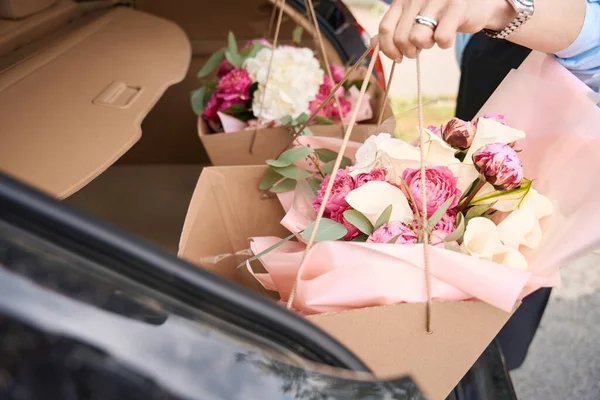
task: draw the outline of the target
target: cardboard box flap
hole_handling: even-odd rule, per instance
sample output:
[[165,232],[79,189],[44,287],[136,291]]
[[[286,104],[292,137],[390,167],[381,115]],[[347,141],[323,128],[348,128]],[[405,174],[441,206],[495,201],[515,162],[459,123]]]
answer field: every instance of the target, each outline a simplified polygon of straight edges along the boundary
[[126,8],[115,8],[101,15],[93,15],[73,24],[43,46],[33,43],[35,50],[8,65],[0,65],[0,165],[0,169],[52,195],[63,198],[78,190],[108,167],[129,149],[141,136],[141,122],[169,86],[182,80],[187,72],[191,56],[190,44],[184,32],[176,25],[166,20]]

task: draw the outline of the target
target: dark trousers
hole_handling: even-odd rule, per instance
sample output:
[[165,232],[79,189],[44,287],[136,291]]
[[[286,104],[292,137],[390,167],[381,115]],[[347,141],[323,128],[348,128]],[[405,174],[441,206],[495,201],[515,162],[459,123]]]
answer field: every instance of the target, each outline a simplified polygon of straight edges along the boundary
[[[471,39],[464,52],[462,61],[461,76],[457,105],[456,116],[464,120],[471,120],[481,108],[499,85],[511,69],[517,68],[529,54],[530,50],[503,40],[491,39],[480,32]],[[543,288],[537,291],[523,300],[522,304],[500,332],[497,337],[509,369],[516,369],[522,364],[539,325],[550,295],[551,290]]]

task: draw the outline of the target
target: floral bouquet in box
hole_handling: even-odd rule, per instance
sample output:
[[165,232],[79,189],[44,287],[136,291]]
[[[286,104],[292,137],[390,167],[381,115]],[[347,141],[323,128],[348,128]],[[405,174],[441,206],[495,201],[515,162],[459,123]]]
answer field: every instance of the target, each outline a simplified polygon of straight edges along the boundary
[[[302,145],[282,153],[278,159],[267,161],[269,168],[261,183],[261,189],[276,193],[287,213],[281,223],[293,233],[283,240],[271,237],[254,237],[250,247],[269,274],[254,274],[265,287],[279,292],[282,299],[286,300],[297,275],[299,279],[295,307],[303,313],[318,313],[377,305],[424,301],[426,297],[423,281],[421,250],[416,249],[423,239],[420,234],[423,209],[420,169],[420,150],[418,146],[382,133],[371,137],[362,145],[350,144],[335,181],[315,240],[325,242],[311,250],[298,275],[304,244],[308,240],[330,176],[333,160],[337,157],[335,140],[305,137]],[[453,119],[444,126],[426,128],[426,198],[430,245],[434,246],[433,288],[432,297],[437,300],[464,300],[478,298],[509,312],[518,298],[527,293],[526,285],[536,281],[526,255],[542,242],[542,221],[553,213],[553,203],[535,188],[535,182],[525,177],[519,154],[519,141],[525,138],[525,132],[509,127],[501,115],[485,115],[472,122]]]
[[[191,101],[194,111],[204,119],[213,132],[237,132],[250,129],[303,125],[329,95],[333,87],[344,79],[344,69],[335,63],[331,65],[332,80],[311,49],[284,45],[274,49],[270,43],[264,39],[251,40],[244,48],[239,49],[234,35],[229,33],[228,47],[219,50],[211,56],[198,75],[203,80],[202,87],[192,92]],[[353,107],[361,107],[357,121],[364,121],[374,117],[368,95],[358,106],[357,99],[362,81],[348,81],[337,90],[336,97],[323,106],[314,119],[316,124],[333,124],[348,118]],[[218,72],[215,80],[204,79],[215,70]]]

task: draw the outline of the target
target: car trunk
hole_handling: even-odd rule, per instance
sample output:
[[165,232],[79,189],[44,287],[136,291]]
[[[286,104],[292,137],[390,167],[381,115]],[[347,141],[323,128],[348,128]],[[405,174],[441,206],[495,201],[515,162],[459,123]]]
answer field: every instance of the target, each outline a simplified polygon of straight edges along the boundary
[[[212,52],[223,46],[230,29],[241,42],[265,35],[273,6],[269,0],[237,1],[233,13],[231,2],[139,0],[126,7],[116,5],[117,1],[28,0],[28,7],[19,11],[22,15],[0,15],[0,169],[48,193],[140,236],[163,248],[175,252],[188,205],[201,168],[209,162],[197,134],[197,118],[189,105],[189,92],[198,86],[197,72]],[[291,43],[292,33],[302,15],[286,5],[287,17],[281,32],[281,43]],[[335,62],[340,62],[339,56],[328,42],[329,56]],[[0,13],[4,3],[8,8],[21,0],[0,0]],[[309,35],[304,35],[303,45],[314,48],[315,44]]]

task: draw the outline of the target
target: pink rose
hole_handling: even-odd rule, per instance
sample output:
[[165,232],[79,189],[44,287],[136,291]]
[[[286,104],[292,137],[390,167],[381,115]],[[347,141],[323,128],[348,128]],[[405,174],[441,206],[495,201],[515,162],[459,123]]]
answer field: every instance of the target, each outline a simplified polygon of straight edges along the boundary
[[456,212],[450,209],[438,222],[433,229],[442,232],[446,232],[446,234],[452,233],[456,228]]
[[[348,173],[347,170],[339,170],[336,176],[328,202],[325,209],[324,217],[333,219],[339,222],[343,216],[343,212],[349,208],[349,206],[345,199],[349,192],[355,189],[356,187],[354,180]],[[327,175],[320,186],[319,191],[313,201],[313,206],[317,213],[323,201],[323,197],[329,181],[331,179],[331,175]]]
[[394,243],[397,244],[412,244],[417,243],[418,239],[417,234],[406,224],[399,222],[388,222],[383,225],[372,233],[367,239],[367,243],[387,243],[395,237],[398,236]]
[[221,78],[226,75],[230,72],[235,68],[227,59],[225,59],[218,65],[217,75],[220,79]]
[[460,149],[468,149],[471,145],[475,135],[475,128],[471,122],[464,121],[458,118],[452,118],[446,125],[443,131],[443,140],[451,146]]
[[343,80],[344,76],[345,76],[344,69],[340,66],[336,64],[331,64],[330,67],[334,81],[336,84]]
[[209,100],[205,106],[203,112],[203,116],[206,120],[211,121],[218,120],[217,110],[218,112],[222,101],[216,96],[216,93],[213,93]]
[[385,181],[387,174],[386,170],[380,169],[373,169],[370,173],[361,173],[357,174],[354,178],[356,184],[356,188],[361,186],[370,181]]
[[215,93],[220,99],[232,101],[247,100],[249,97],[249,88],[252,83],[247,71],[239,68],[235,68],[220,79],[217,85]]
[[251,46],[258,42],[259,43],[260,43],[266,47],[272,48],[272,44],[269,41],[264,38],[256,38],[256,39],[249,40],[246,46],[246,48]]
[[[452,196],[455,196],[449,208],[455,207],[458,203],[461,192],[456,186],[458,178],[454,176],[449,168],[444,166],[431,167],[426,169],[426,183],[427,213],[429,217],[447,200]],[[422,211],[422,198],[421,187],[420,170],[408,168],[403,173],[402,179],[406,182],[416,203],[418,211]],[[409,197],[403,184],[401,190]]]
[[245,105],[244,101],[240,100],[226,100],[222,101],[218,109],[217,110],[222,112],[231,107],[235,105],[236,106],[245,106]]
[[484,179],[498,190],[510,190],[518,187],[521,183],[524,177],[524,173],[522,163],[516,151],[509,145],[502,143],[492,143],[484,146],[476,151],[472,156],[473,163],[480,174]]

